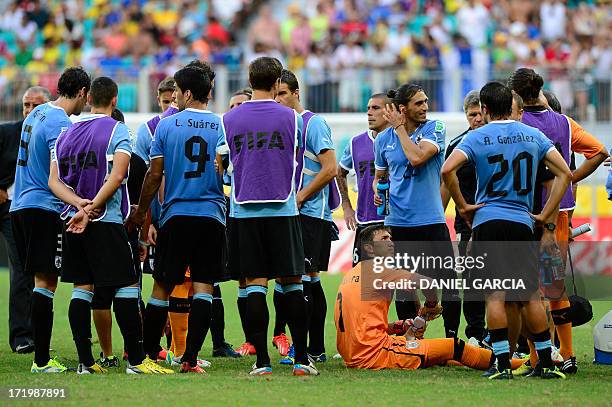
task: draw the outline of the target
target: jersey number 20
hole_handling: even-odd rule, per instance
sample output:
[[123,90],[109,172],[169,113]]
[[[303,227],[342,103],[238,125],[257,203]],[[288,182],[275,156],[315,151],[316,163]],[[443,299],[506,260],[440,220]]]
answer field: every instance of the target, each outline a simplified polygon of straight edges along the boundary
[[[205,171],[205,166],[207,161],[210,161],[210,155],[207,153],[208,149],[208,144],[201,136],[191,136],[185,144],[185,156],[190,161],[197,164],[196,170],[192,171],[187,171],[183,174],[185,179],[200,178]],[[194,146],[197,145],[197,153],[194,153]]]
[[[532,190],[533,157],[530,153],[523,151],[516,156],[512,161],[513,181],[513,188],[517,193],[519,195],[525,195],[531,192]],[[486,191],[489,197],[502,197],[507,195],[508,191],[494,189],[494,184],[504,178],[509,169],[509,164],[502,154],[498,154],[487,157],[489,164],[495,164],[500,163],[500,170],[492,175],[491,179],[487,185]],[[521,161],[525,160],[526,171],[525,186],[523,189],[523,178],[521,172]]]

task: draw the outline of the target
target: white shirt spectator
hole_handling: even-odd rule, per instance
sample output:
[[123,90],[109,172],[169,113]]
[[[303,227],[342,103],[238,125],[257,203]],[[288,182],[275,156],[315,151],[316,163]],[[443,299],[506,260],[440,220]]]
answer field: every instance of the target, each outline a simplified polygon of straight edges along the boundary
[[472,47],[479,47],[485,44],[487,39],[487,32],[489,21],[489,13],[485,7],[481,4],[476,4],[473,0],[469,3],[461,7],[457,13],[457,22],[459,31],[464,38],[466,38]]
[[541,30],[543,39],[549,41],[565,36],[566,28],[566,9],[564,4],[560,1],[556,0],[552,2],[548,1],[543,2],[540,9]]
[[340,79],[345,80],[353,80],[357,78],[358,72],[356,68],[364,62],[364,52],[362,47],[358,45],[341,44],[336,50],[334,54],[334,58],[340,70]]

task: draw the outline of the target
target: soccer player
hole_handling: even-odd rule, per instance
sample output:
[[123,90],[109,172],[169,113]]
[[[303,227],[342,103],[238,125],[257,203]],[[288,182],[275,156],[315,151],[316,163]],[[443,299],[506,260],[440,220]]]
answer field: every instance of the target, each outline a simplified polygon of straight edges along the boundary
[[[485,307],[484,300],[479,293],[464,291],[463,312],[466,322],[465,333],[468,338],[474,338],[478,341],[482,341],[485,337]],[[479,91],[473,89],[464,97],[463,109],[469,125],[468,129],[450,141],[445,154],[446,160],[457,146],[470,131],[482,127],[484,123],[480,106]],[[467,162],[457,171],[457,175],[461,192],[466,202],[471,204],[475,203],[476,185],[476,177],[474,164]],[[457,236],[459,256],[466,256],[468,244],[472,237],[472,230],[461,216],[456,208],[454,227]],[[448,205],[451,196],[446,186],[442,183],[442,196],[444,208]],[[464,278],[471,280],[472,276],[469,269],[464,272]]]
[[[334,315],[337,332],[337,347],[347,367],[379,370],[384,369],[399,369],[412,370],[445,364],[450,361],[456,361],[471,368],[485,370],[493,363],[493,355],[491,351],[470,345],[457,338],[429,339],[413,340],[399,334],[394,336],[389,334],[395,331],[397,325],[405,325],[405,321],[389,325],[387,318],[393,292],[386,293],[373,288],[373,256],[393,256],[393,245],[389,228],[382,225],[369,225],[362,232],[362,259],[352,270],[345,274],[336,298]],[[399,270],[386,269],[374,277],[386,282],[409,280],[417,285],[422,278],[417,274]],[[430,303],[437,303],[437,296],[435,290],[428,290],[424,292]],[[433,314],[428,319],[434,318]]]
[[58,81],[58,100],[37,106],[23,122],[15,179],[14,197],[10,209],[13,231],[21,264],[25,273],[34,276],[34,287],[32,296],[31,319],[35,352],[31,373],[49,373],[62,372],[67,369],[55,359],[50,359],[49,351],[53,322],[53,297],[57,286],[58,274],[55,263],[58,234],[61,230],[61,221],[59,216],[63,204],[50,191],[48,185],[51,151],[60,132],[71,125],[68,115],[79,115],[86,103],[86,99],[90,84],[90,78],[82,68],[71,67],[65,70]]
[[245,88],[243,89],[238,91],[234,93],[230,99],[229,104],[229,108],[230,110],[240,105],[246,101],[251,100],[252,94],[252,90],[249,88]]
[[[440,120],[427,120],[428,97],[419,85],[405,83],[396,90],[390,90],[387,95],[392,100],[392,104],[385,106],[385,119],[390,123],[390,127],[376,137],[375,144],[375,166],[376,170],[373,182],[373,191],[381,178],[388,178],[390,183],[390,212],[385,218],[385,225],[390,226],[394,241],[411,241],[426,253],[436,250],[443,250],[446,256],[454,256],[443,208],[440,192],[440,172],[444,155],[445,126]],[[457,289],[445,289],[442,298],[443,314],[446,337],[455,337],[459,326],[461,306]],[[409,314],[415,316],[414,301],[404,301],[405,309],[398,310],[398,317],[405,320]],[[432,271],[436,276],[451,279],[455,278],[454,269],[440,268]],[[382,199],[375,193],[374,200],[376,206],[382,205]],[[391,122],[391,114],[395,121]]]
[[[554,229],[555,211],[569,182],[571,175],[569,168],[552,144],[541,132],[523,124],[509,119],[512,106],[512,94],[510,89],[498,82],[490,82],[480,90],[481,106],[486,125],[468,133],[446,161],[442,169],[442,177],[459,209],[460,214],[472,225],[475,255],[480,254],[480,242],[498,242],[490,258],[497,263],[485,269],[490,277],[497,276],[503,278],[521,278],[528,296],[520,298],[526,311],[528,325],[543,368],[541,378],[565,378],[564,374],[554,367],[551,358],[551,344],[546,315],[539,297],[537,253],[535,247],[529,243],[535,240],[533,229],[534,221],[530,215],[533,201],[533,188],[536,178],[535,170],[542,159],[556,177],[551,196],[541,214],[534,216],[536,220],[553,227],[547,227],[542,239],[542,250],[549,250],[555,243]],[[493,350],[497,360],[497,367],[490,372],[489,379],[511,379],[507,316],[505,310],[506,290],[488,290],[485,295],[487,311],[487,323]],[[467,204],[459,188],[456,171],[469,160],[475,165],[477,180],[476,204]],[[519,253],[508,253],[503,244],[507,242],[526,242]],[[514,171],[507,171],[511,164]]]
[[[385,130],[389,125],[383,116],[385,105],[391,102],[385,94],[380,93],[370,96],[367,107],[368,130],[351,138],[344,151],[339,163],[337,181],[342,200],[342,206],[347,229],[356,231],[353,249],[353,268],[360,260],[360,252],[359,235],[364,228],[373,224],[383,224],[385,217],[377,215],[377,209],[372,200],[374,193],[372,186],[375,171],[374,162],[374,141],[378,134]],[[351,170],[355,170],[358,190],[357,212],[353,209],[348,193],[347,176]]]
[[[304,295],[308,305],[309,335],[308,355],[314,362],[326,362],[324,328],[327,309],[327,303],[321,283],[319,273],[328,269],[333,224],[332,213],[339,205],[339,193],[334,179],[337,174],[336,158],[330,128],[322,117],[304,109],[300,101],[299,84],[295,74],[288,70],[283,70],[276,101],[295,110],[303,119],[302,147],[298,153],[298,166],[296,174],[297,204],[300,211],[300,219],[304,244],[305,270],[306,274],[303,278]],[[276,341],[286,343],[283,333],[275,332]],[[281,285],[277,283],[274,295],[281,294]],[[277,321],[285,319],[281,313],[281,319],[277,314]],[[282,356],[279,342],[278,347]]]
[[280,278],[284,293],[283,300],[295,350],[294,375],[317,375],[318,371],[308,360],[306,346],[307,333],[306,308],[302,283],[304,271],[304,253],[296,192],[295,174],[296,170],[296,151],[301,146],[303,119],[295,110],[276,103],[274,99],[278,90],[282,73],[282,65],[276,58],[260,57],[249,64],[249,83],[253,90],[252,99],[229,111],[222,117],[221,130],[229,148],[229,158],[232,166],[230,215],[232,219],[230,243],[230,266],[232,274],[237,274],[246,280],[246,304],[247,338],[255,346],[257,358],[250,375],[267,375],[272,373],[267,346],[267,330],[269,317],[266,299],[268,280]]
[[62,281],[74,283],[68,316],[79,359],[78,374],[106,373],[106,369],[95,363],[91,348],[91,306],[94,284],[99,292],[106,291],[104,298],[113,298],[115,315],[127,348],[129,360],[126,374],[151,374],[174,373],[162,369],[146,358],[142,345],[142,328],[139,307],[139,294],[138,279],[126,231],[122,223],[129,212],[129,202],[125,184],[131,151],[131,140],[127,126],[109,117],[117,103],[118,86],[111,78],[99,77],[92,82],[87,101],[92,107],[92,113],[83,117],[57,138],[48,182],[52,192],[66,204],[61,216],[69,220],[63,236],[63,264]]
[[[571,152],[582,153],[586,159],[573,173],[571,181],[573,185],[589,176],[608,156],[605,146],[587,132],[576,132],[571,120],[566,116],[547,109],[540,100],[540,94],[544,81],[533,69],[521,68],[514,72],[509,80],[509,86],[524,99],[525,108],[522,120],[525,124],[540,129],[555,145],[568,166],[571,161]],[[551,312],[560,344],[560,353],[564,360],[562,371],[569,373],[577,373],[576,359],[573,352],[570,310],[570,305],[565,288],[564,278],[556,281],[550,286],[545,288],[545,295],[550,301]],[[556,225],[551,226],[557,237],[563,261],[565,262],[569,238],[569,211],[576,207],[571,184],[563,196]],[[542,194],[541,201],[546,202],[546,189]]]
[[223,142],[219,132],[219,118],[206,109],[212,85],[210,77],[202,68],[189,65],[174,74],[176,84],[175,97],[180,112],[159,122],[151,148],[151,166],[145,179],[138,208],[130,221],[139,226],[144,223],[150,203],[161,184],[163,175],[166,178],[158,238],[159,246],[155,259],[153,291],[145,312],[144,321],[145,350],[149,355],[157,356],[160,336],[167,318],[169,297],[175,285],[184,283],[185,271],[189,266],[194,293],[189,315],[186,348],[181,360],[181,372],[206,373],[197,363],[197,357],[210,325],[214,283],[224,279],[225,233],[225,204],[220,175],[215,170],[216,150]]
[[0,232],[4,239],[8,254],[9,262],[9,337],[9,344],[13,352],[22,354],[34,352],[31,322],[31,295],[34,285],[34,276],[23,272],[11,224],[11,217],[9,211],[13,198],[15,174],[23,121],[34,108],[49,101],[50,94],[48,89],[38,86],[27,88],[22,98],[23,119],[18,121],[0,124]]

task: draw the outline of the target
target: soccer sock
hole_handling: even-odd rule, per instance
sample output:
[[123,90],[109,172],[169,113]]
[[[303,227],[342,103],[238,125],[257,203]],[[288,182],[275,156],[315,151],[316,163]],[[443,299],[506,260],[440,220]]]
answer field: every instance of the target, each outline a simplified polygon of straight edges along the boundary
[[219,348],[225,343],[224,332],[225,325],[224,322],[224,307],[221,296],[220,285],[215,285],[213,289],[211,316],[210,328],[213,344],[213,348]]
[[142,334],[142,322],[139,311],[139,287],[122,287],[117,290],[114,299],[114,311],[116,320],[122,334],[130,365],[134,366],[141,364],[145,357]]
[[[444,321],[445,333],[446,337],[450,338],[457,337],[460,322],[461,318],[461,301],[458,295],[450,294],[448,299],[444,299],[441,303],[443,309],[442,316]],[[450,291],[449,289],[444,291]]]
[[273,300],[275,311],[275,324],[273,334],[275,336],[285,333],[286,321],[286,317],[284,303],[284,292],[281,284],[276,281],[273,296]]
[[249,342],[248,330],[248,326],[246,317],[246,313],[247,293],[246,288],[239,288],[238,291],[237,305],[239,313],[241,323],[242,327],[245,337],[245,342]]
[[183,355],[182,362],[188,362],[191,367],[197,366],[197,357],[207,334],[211,323],[211,312],[213,297],[211,294],[203,293],[196,293],[193,297],[191,308],[189,315],[186,349]]
[[311,277],[311,283],[312,307],[313,309],[309,327],[309,341],[308,352],[312,355],[319,355],[325,352],[324,334],[325,322],[327,311],[327,305],[325,295],[320,281],[320,277]]
[[307,306],[303,292],[303,288],[302,284],[289,284],[283,286],[284,295],[287,319],[293,341],[295,356],[295,363],[309,365],[306,347],[308,326],[307,321],[304,317],[307,311]]
[[170,322],[172,337],[172,342],[171,347],[174,354],[178,356],[183,355],[185,350],[188,325],[188,321],[191,304],[191,299],[189,295],[192,284],[190,280],[186,280],[183,284],[177,285],[174,288],[169,299],[168,318]]
[[551,313],[556,329],[557,336],[559,339],[560,347],[559,352],[563,358],[565,360],[574,355],[573,354],[572,331],[572,323],[570,313],[570,304],[569,300],[563,300],[559,301],[551,300],[550,303]]
[[33,337],[35,348],[35,352],[34,359],[37,366],[41,367],[48,364],[50,357],[49,352],[53,323],[53,304],[54,292],[44,288],[36,287],[33,291],[31,307],[31,321]]
[[543,368],[551,368],[552,366],[551,352],[552,352],[551,346],[550,333],[548,329],[547,329],[539,333],[532,335],[532,340],[534,344],[540,363]]
[[248,338],[251,343],[256,349],[257,357],[256,367],[270,366],[270,361],[267,349],[267,332],[269,320],[269,314],[266,299],[267,287],[256,285],[246,287],[247,296],[246,307],[249,310],[246,316],[248,331]]
[[305,313],[306,317],[307,327],[310,326],[310,321],[312,317],[313,303],[312,299],[311,284],[311,277],[307,275],[303,275],[302,278],[303,295],[306,303],[306,311]]
[[159,344],[166,321],[168,317],[168,311],[169,301],[165,300],[162,300],[151,297],[146,307],[143,322],[143,340],[145,353],[153,360],[156,361],[158,355],[161,350],[161,348]]
[[491,365],[493,355],[491,351],[486,349],[481,348],[467,344],[462,340],[455,338],[454,353],[453,359],[459,361],[464,365],[475,369],[484,370],[488,369]]
[[510,368],[510,348],[508,338],[508,328],[501,328],[499,329],[494,329],[490,330],[491,341],[492,345],[493,351],[497,360],[498,366],[498,370],[502,371]]
[[95,362],[92,354],[91,345],[91,303],[93,296],[93,292],[77,288],[73,288],[71,301],[70,302],[68,315],[73,337],[77,350],[79,362],[88,367],[92,366]]

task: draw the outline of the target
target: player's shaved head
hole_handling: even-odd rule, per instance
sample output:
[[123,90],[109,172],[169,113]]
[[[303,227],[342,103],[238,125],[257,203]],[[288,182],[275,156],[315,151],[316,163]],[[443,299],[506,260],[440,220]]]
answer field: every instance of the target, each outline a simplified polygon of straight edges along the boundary
[[392,100],[384,93],[377,93],[370,96],[370,99],[374,99],[381,100],[383,104],[384,105],[392,103]]
[[253,90],[259,90],[268,92],[272,90],[281,77],[283,68],[282,65],[278,59],[271,57],[259,57],[251,62],[249,65],[249,82]]
[[92,107],[106,107],[110,106],[113,100],[118,94],[118,86],[110,77],[97,77],[92,81],[90,90],[89,91],[89,101]]
[[522,97],[524,103],[530,105],[538,102],[539,95],[544,83],[543,78],[532,69],[530,68],[518,68],[511,76],[508,81],[508,86]]

